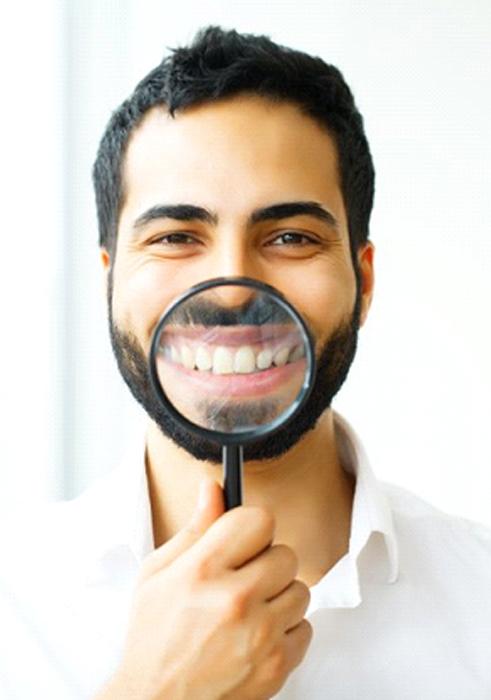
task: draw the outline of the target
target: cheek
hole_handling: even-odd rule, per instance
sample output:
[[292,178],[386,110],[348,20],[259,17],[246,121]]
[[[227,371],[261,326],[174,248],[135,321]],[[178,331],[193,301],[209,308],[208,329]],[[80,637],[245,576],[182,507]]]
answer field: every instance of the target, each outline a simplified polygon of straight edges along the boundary
[[351,317],[356,299],[356,280],[354,271],[350,265],[334,270],[323,270],[322,274],[310,274],[305,280],[304,284],[295,285],[296,289],[288,297],[308,322],[316,338],[323,340],[329,336],[338,326]]
[[148,263],[132,270],[115,268],[113,296],[113,315],[116,322],[120,327],[126,330],[132,330],[145,348],[148,346],[152,332],[161,315],[175,296],[175,292],[172,285],[173,275],[164,275],[161,266]]

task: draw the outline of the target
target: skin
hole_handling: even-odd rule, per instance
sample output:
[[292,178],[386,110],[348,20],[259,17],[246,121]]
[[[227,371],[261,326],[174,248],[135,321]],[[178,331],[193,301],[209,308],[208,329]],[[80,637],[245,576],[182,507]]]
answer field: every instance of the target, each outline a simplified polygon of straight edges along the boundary
[[[355,301],[356,281],[351,258],[346,213],[339,182],[336,147],[328,132],[292,104],[274,104],[255,96],[246,95],[190,108],[172,119],[163,107],[152,108],[130,138],[124,169],[124,199],[120,214],[117,245],[114,257],[102,249],[101,258],[106,275],[113,264],[113,317],[119,328],[133,333],[148,354],[152,331],[163,309],[179,294],[202,280],[225,275],[247,275],[279,288],[307,320],[317,340],[322,343],[351,315]],[[316,583],[348,549],[353,483],[341,467],[337,453],[332,412],[328,409],[311,432],[279,459],[246,463],[244,471],[245,503],[261,506],[273,513],[276,524],[274,542],[291,546],[299,561],[298,578],[310,586]],[[221,482],[221,467],[196,460],[165,436],[149,421],[147,436],[147,462],[155,546],[168,541],[190,520],[202,477],[207,476]],[[336,218],[335,227],[308,214],[250,225],[248,219],[255,209],[291,201],[318,202]],[[217,215],[215,222],[158,219],[136,228],[134,223],[145,211],[158,205],[187,203],[203,207]],[[361,324],[365,321],[373,294],[373,246],[369,242],[358,250],[362,297]],[[208,504],[211,518],[220,512],[219,496]],[[231,288],[223,296],[224,302],[238,303]]]

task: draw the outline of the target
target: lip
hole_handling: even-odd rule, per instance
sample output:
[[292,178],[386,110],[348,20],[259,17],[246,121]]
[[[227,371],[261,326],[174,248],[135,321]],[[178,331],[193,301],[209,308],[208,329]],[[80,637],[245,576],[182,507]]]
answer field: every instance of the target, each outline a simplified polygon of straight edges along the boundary
[[172,362],[160,354],[157,364],[162,366],[163,374],[170,372],[172,377],[171,381],[179,382],[179,386],[185,391],[184,385],[187,385],[189,391],[199,392],[200,396],[214,397],[241,398],[259,398],[283,389],[289,383],[297,377],[299,392],[305,375],[306,362],[305,357],[280,367],[276,367],[249,374],[215,374],[210,371],[189,370],[182,366]]
[[270,342],[283,343],[293,345],[303,343],[303,339],[299,331],[291,324],[266,324],[259,326],[235,326],[231,327],[217,326],[206,327],[164,326],[160,341],[160,345],[185,341],[195,343],[201,343],[209,345],[219,345],[229,347],[238,347],[242,345],[258,345]]

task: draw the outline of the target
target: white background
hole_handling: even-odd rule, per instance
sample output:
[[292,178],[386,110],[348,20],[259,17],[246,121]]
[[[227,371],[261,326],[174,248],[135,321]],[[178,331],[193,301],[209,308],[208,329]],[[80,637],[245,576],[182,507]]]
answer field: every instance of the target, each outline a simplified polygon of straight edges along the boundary
[[42,3],[20,2],[0,11],[2,108],[0,112],[2,224],[0,291],[2,325],[1,360],[0,507],[26,508],[31,502],[75,496],[98,475],[113,467],[122,453],[125,438],[141,416],[118,376],[109,349],[90,172],[98,141],[111,111],[127,96],[138,80],[160,60],[167,47],[188,42],[199,27],[210,23],[271,36],[274,40],[321,56],[342,69],[363,114],[377,170],[377,193],[370,232],[377,249],[377,291],[369,322],[362,331],[358,358],[336,404],[362,435],[378,477],[407,487],[443,509],[491,524],[491,419],[490,244],[491,144],[491,4],[486,0],[365,0],[207,2],[138,0],[61,2],[46,0]]

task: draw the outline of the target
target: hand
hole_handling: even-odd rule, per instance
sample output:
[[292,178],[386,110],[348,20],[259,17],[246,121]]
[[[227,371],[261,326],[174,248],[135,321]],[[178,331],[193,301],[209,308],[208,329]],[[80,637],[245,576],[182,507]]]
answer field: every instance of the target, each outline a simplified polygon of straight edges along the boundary
[[216,482],[207,479],[201,484],[200,503],[190,523],[174,537],[149,555],[144,562],[135,592],[125,648],[120,668],[97,700],[266,700],[278,692],[291,672],[303,659],[312,635],[312,628],[304,617],[310,598],[308,586],[295,579],[299,563],[292,550],[284,545],[272,545],[275,520],[269,511],[261,507],[241,506],[224,513],[222,490]]

